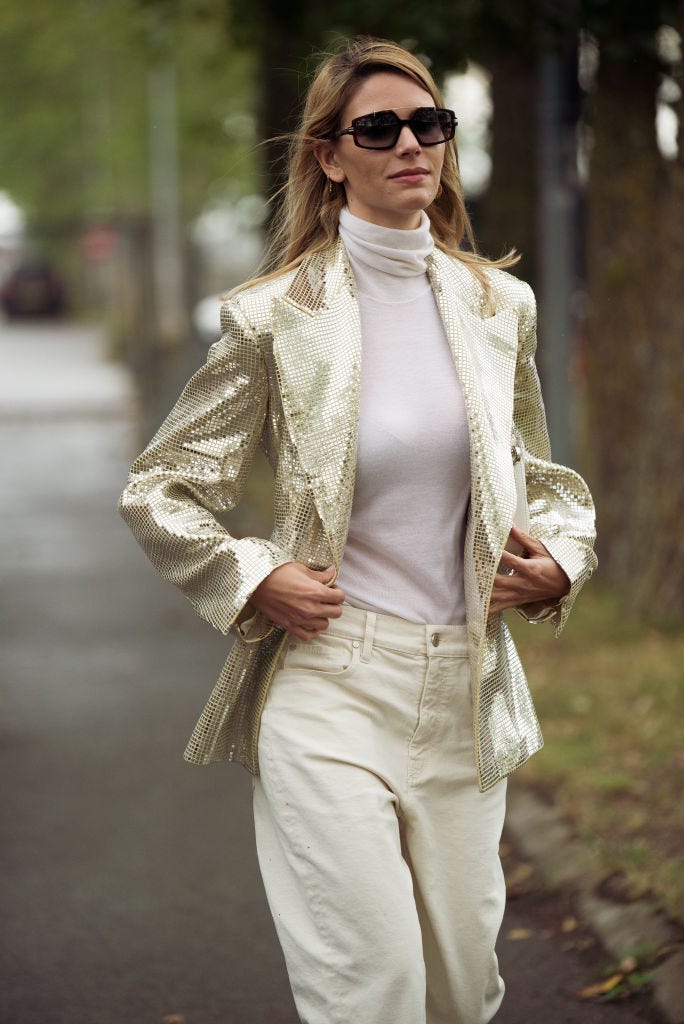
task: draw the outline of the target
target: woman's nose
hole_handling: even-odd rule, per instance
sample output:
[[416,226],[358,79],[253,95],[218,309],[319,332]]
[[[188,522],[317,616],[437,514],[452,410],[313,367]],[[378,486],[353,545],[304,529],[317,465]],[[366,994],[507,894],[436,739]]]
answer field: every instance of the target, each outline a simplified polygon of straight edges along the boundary
[[409,125],[403,125],[398,139],[396,145],[398,152],[402,152],[419,151],[421,147],[419,142]]

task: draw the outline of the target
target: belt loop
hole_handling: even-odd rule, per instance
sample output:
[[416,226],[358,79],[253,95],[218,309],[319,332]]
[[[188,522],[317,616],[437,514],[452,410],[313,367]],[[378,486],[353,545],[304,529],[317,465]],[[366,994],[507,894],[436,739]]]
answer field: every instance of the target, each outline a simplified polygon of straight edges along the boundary
[[361,659],[364,662],[369,662],[371,658],[376,621],[376,613],[371,611],[367,611]]

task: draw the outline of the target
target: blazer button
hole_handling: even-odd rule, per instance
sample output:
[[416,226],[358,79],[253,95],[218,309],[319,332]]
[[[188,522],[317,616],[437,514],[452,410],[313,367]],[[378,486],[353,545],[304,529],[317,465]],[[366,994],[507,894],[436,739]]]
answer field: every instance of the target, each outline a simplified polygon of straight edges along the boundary
[[431,642],[434,647],[438,646],[440,642],[440,637],[439,633],[433,633],[431,636]]

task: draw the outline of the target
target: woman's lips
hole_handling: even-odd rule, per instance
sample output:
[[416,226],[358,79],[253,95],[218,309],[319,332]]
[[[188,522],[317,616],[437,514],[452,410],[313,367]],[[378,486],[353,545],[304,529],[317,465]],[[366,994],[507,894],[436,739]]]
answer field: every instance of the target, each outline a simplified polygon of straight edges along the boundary
[[396,180],[408,182],[419,182],[425,179],[429,175],[429,171],[419,168],[409,168],[390,176],[392,180]]

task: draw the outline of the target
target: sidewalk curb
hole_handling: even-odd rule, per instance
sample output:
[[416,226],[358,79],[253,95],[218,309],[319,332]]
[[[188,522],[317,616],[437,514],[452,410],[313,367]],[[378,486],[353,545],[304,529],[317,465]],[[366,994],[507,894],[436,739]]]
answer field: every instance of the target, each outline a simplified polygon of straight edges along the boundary
[[[506,828],[519,852],[535,863],[550,886],[568,888],[576,895],[579,914],[598,936],[608,952],[618,961],[645,946],[663,947],[674,943],[681,938],[675,928],[655,905],[645,900],[624,904],[608,900],[596,894],[602,874],[597,857],[573,836],[569,827],[554,808],[541,800],[530,790],[516,783],[508,788]],[[654,999],[667,1024],[684,1024],[684,951],[677,951],[656,968],[653,980]]]

